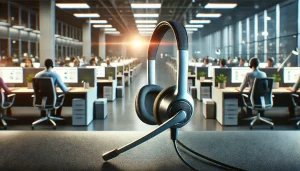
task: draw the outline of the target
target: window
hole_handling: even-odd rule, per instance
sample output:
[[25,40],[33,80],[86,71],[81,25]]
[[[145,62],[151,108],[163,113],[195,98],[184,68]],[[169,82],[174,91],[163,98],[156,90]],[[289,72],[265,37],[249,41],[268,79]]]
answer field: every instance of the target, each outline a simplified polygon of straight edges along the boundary
[[35,14],[31,13],[30,16],[30,23],[29,28],[36,30],[38,29],[37,26],[37,16]]
[[24,57],[29,57],[28,48],[28,42],[26,41],[22,41],[21,43],[22,49],[21,47],[22,52],[21,50],[21,56]]
[[3,2],[0,2],[0,21],[4,22],[8,22],[8,4]]
[[249,42],[254,42],[255,40],[255,21],[253,16],[251,19],[250,17],[250,29],[249,27],[250,31],[250,38]]
[[274,9],[270,11],[268,11],[267,19],[266,17],[267,25],[268,39],[271,38],[275,38],[276,36],[276,10]]
[[258,39],[257,40],[259,41],[264,40],[263,32],[265,31],[264,28],[264,17],[263,13],[262,13],[258,15],[258,36],[257,34]]
[[298,8],[297,10],[298,5],[296,4],[299,4],[295,1],[294,3],[291,3],[287,5],[283,6],[281,6],[280,11],[280,36],[285,36],[295,34],[297,33],[298,25]]
[[28,56],[33,57],[37,56],[36,52],[37,48],[36,50],[37,43],[33,42],[31,42],[30,45],[30,53],[32,53]]
[[10,5],[11,13],[10,14],[11,16],[10,17],[11,25],[19,25],[20,24],[19,21],[19,8],[12,5]]
[[12,56],[13,57],[19,57],[19,40],[11,40],[11,48],[12,54],[11,52]]
[[61,26],[62,26],[60,22],[58,22],[57,31],[58,29],[57,33],[58,35],[62,35],[62,33]]
[[28,21],[28,12],[26,10],[22,9],[21,10],[21,25],[27,28],[29,26]]
[[8,40],[6,39],[0,39],[0,54],[1,58],[3,56],[8,56],[8,50],[7,52],[8,46]]
[[[293,49],[295,49],[296,46],[297,48],[297,35],[293,35],[291,36],[281,37],[280,40],[279,48],[280,50],[280,54],[282,54],[285,59],[289,54],[290,54]],[[292,66],[297,66],[297,61],[298,57],[292,57],[294,58],[290,58],[290,60],[286,63],[291,63]]]

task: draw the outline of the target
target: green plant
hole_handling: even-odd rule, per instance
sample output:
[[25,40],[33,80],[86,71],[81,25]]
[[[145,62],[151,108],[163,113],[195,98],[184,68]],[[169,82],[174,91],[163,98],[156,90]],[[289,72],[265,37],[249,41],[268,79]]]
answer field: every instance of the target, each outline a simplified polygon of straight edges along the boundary
[[203,77],[207,76],[206,75],[206,72],[199,72],[198,74],[198,78]]
[[223,75],[225,74],[220,74],[220,75],[216,77],[217,82],[220,83],[225,83],[227,80],[227,76]]
[[273,74],[274,80],[274,82],[280,82],[281,80],[280,74]]
[[128,71],[129,69],[128,65],[127,67],[126,65],[125,70]]
[[109,77],[113,77],[113,72],[109,72],[108,75]]
[[123,72],[123,67],[119,67],[118,70],[118,72]]
[[188,68],[188,72],[191,72],[192,74],[192,68]]
[[32,79],[34,78],[34,74],[29,74],[26,78],[26,82],[28,83],[32,83]]
[[90,82],[91,80],[89,76],[85,76],[83,79],[83,82]]

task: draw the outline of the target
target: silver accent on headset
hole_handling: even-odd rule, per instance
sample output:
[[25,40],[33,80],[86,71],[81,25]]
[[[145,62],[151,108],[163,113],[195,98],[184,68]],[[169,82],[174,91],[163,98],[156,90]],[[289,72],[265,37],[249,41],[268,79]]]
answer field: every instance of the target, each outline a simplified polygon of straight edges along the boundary
[[178,97],[185,97],[188,91],[187,87],[188,79],[188,50],[177,50],[177,57],[178,55],[177,62],[177,87],[175,93]]
[[155,83],[155,60],[147,60],[147,71],[148,85],[154,85]]

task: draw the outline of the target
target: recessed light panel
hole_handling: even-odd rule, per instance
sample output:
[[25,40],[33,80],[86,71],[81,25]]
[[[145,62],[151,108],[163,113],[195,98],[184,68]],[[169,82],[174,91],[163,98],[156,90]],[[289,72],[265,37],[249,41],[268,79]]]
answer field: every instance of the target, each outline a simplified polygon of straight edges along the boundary
[[134,14],[134,17],[139,18],[146,18],[157,17],[160,15],[158,14]]
[[161,4],[157,3],[132,3],[131,6],[133,8],[161,8]]
[[235,3],[209,3],[204,7],[207,9],[232,9],[236,7],[238,5]]
[[85,3],[56,3],[56,6],[62,9],[87,9],[91,7],[87,4]]
[[218,18],[222,15],[219,13],[198,13],[196,16],[196,17],[201,18]]
[[97,18],[101,16],[97,13],[75,13],[74,16],[78,18]]

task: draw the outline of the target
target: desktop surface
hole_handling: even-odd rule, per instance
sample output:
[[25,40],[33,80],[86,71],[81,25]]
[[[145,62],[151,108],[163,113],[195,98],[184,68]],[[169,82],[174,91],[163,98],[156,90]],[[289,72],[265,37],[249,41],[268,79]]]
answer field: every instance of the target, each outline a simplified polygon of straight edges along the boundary
[[[176,154],[168,130],[161,134],[133,149],[121,154],[116,158],[108,162],[104,162],[101,155],[106,152],[120,147],[145,135],[148,132],[135,132],[123,131],[119,132],[111,131],[96,132],[68,131],[1,131],[0,136],[0,150],[2,154],[0,157],[0,170],[21,170],[25,168],[28,170],[127,170],[190,170],[183,163]],[[294,131],[237,131],[213,132],[209,131],[205,132],[188,131],[184,132],[179,131],[179,140],[192,149],[204,155],[214,159],[240,168],[246,170],[262,171],[267,170],[277,171],[286,170],[300,170],[299,160],[300,156],[299,146],[300,132]],[[188,155],[181,147],[180,151],[187,162],[200,170],[224,170],[211,165]]]
[[[225,89],[221,89],[217,87],[215,87],[215,88],[224,93],[245,93],[249,92],[250,88],[245,88],[243,92],[240,92],[236,89],[240,87],[226,87]],[[272,93],[292,93],[289,89],[288,91],[288,87],[281,87],[279,88],[271,90],[274,92]],[[300,92],[300,90],[296,91],[299,92]]]
[[[34,91],[33,89],[29,89],[26,87],[12,87],[12,93],[33,93]],[[93,89],[94,88],[96,87],[91,87],[87,89],[86,89],[82,87],[71,87],[71,90],[67,93],[84,93],[89,91]],[[57,90],[57,93],[62,93],[61,89],[59,88],[55,89]]]

